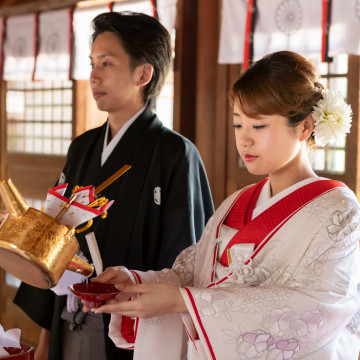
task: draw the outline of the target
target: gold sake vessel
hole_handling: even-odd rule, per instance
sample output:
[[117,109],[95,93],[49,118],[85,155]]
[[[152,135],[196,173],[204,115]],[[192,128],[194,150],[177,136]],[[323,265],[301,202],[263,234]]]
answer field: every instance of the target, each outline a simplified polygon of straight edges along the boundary
[[11,180],[7,181],[0,181],[0,194],[9,216],[0,224],[0,267],[24,282],[33,286],[46,289],[55,286],[66,269],[89,277],[93,272],[94,268],[75,255],[80,247],[74,235],[75,229],[62,225],[54,218],[27,205],[24,199]]

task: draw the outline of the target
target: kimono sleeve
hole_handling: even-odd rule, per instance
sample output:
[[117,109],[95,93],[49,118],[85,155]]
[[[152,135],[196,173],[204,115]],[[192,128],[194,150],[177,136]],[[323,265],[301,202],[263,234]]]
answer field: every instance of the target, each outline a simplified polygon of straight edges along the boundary
[[194,286],[194,284],[199,283],[199,266],[202,271],[206,272],[206,268],[210,264],[204,259],[209,258],[206,253],[212,251],[211,240],[211,235],[213,231],[214,221],[214,216],[212,216],[208,222],[199,241],[195,244],[183,250],[178,256],[173,264],[172,269],[176,274],[180,282],[182,287],[189,286]]
[[[173,358],[179,359],[184,348],[182,343],[186,338],[183,327],[180,314],[168,314],[148,319],[138,319],[140,318],[130,319],[129,317],[113,314],[112,313],[109,328],[109,336],[113,341],[117,347],[125,349],[135,349],[134,359],[145,359],[149,358],[149,349],[151,349],[151,358],[161,360],[168,359],[169,352],[164,351],[166,345],[170,347]],[[175,286],[180,286],[180,282],[175,272],[169,269],[165,269],[161,271],[149,271],[145,272],[137,271],[133,271],[139,283],[153,283],[155,282],[173,284]],[[158,342],[160,338],[163,345],[154,347]]]

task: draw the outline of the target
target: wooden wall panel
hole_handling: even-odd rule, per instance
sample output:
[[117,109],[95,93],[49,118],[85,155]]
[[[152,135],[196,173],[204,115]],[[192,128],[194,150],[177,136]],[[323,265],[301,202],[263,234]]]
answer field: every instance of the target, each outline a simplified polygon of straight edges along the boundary
[[65,156],[47,156],[28,154],[8,154],[8,178],[11,178],[24,197],[26,197],[45,200],[48,189],[54,186],[58,178],[65,163]]

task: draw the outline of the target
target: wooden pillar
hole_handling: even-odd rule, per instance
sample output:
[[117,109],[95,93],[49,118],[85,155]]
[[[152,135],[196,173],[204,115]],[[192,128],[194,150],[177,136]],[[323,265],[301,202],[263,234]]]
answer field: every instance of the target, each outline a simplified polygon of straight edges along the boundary
[[[6,179],[7,175],[6,166],[6,121],[5,93],[5,89],[6,83],[0,80],[0,180]],[[4,311],[5,305],[5,295],[4,291],[5,285],[5,272],[0,267],[0,325],[2,322],[2,315]],[[3,210],[3,205],[0,200],[0,211]]]
[[176,29],[175,50],[176,50],[174,62],[174,113],[173,126],[174,130],[180,133],[195,143],[196,92],[196,74],[197,44],[197,4],[198,0],[179,0],[177,6],[177,20]]
[[346,185],[355,190],[358,199],[360,199],[360,156],[359,158],[360,150],[360,129],[359,125],[360,107],[360,56],[354,55],[349,55],[348,64],[348,85],[347,102],[352,104],[353,117],[351,130],[351,134],[356,134],[356,136],[347,136],[346,151],[346,169],[347,181],[351,181],[351,183]]
[[215,206],[218,206],[225,197],[226,156],[227,126],[227,101],[226,96],[228,88],[227,79],[227,66],[217,64],[220,27],[221,0],[198,0],[197,68],[196,79],[197,88],[196,119],[196,125],[195,142],[202,156],[208,176],[213,195]]

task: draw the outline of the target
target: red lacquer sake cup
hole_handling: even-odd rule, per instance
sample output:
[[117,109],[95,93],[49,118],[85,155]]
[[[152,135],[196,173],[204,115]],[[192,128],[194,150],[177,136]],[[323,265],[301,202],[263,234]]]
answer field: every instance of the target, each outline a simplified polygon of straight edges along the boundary
[[114,298],[120,291],[116,288],[114,284],[99,283],[93,282],[91,283],[79,283],[71,285],[68,288],[74,295],[85,301],[85,306],[89,308],[95,308],[99,307],[104,304],[105,301]]
[[13,360],[34,360],[34,348],[25,344],[20,343],[22,349],[10,347],[4,347],[4,349],[10,354],[5,356],[0,356],[0,359]]

